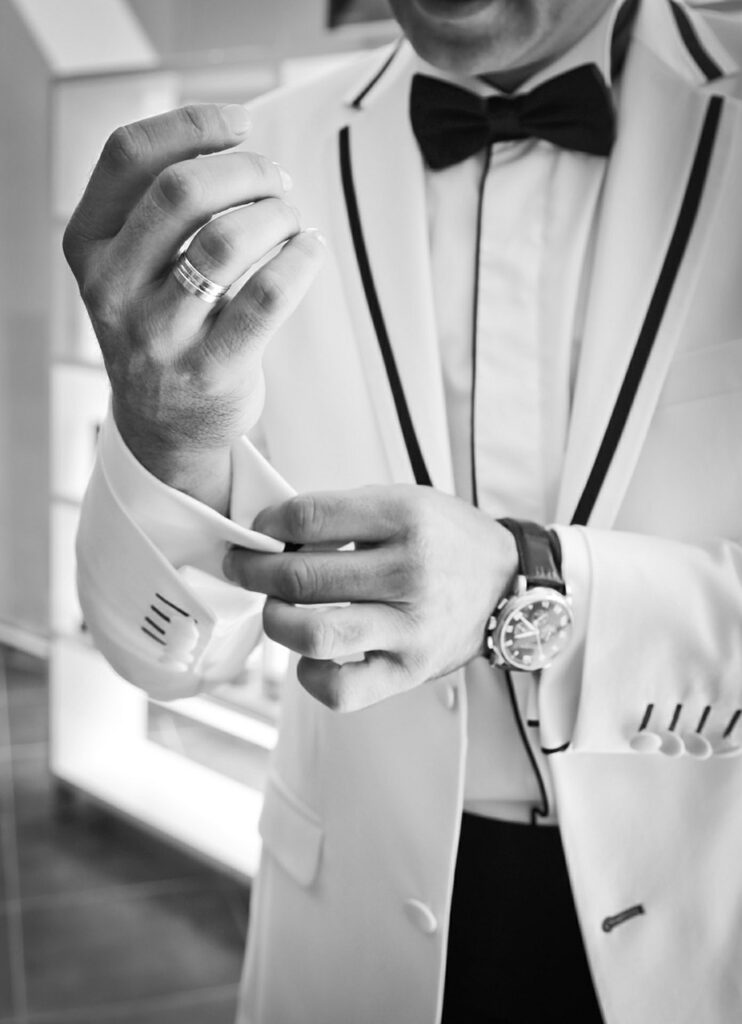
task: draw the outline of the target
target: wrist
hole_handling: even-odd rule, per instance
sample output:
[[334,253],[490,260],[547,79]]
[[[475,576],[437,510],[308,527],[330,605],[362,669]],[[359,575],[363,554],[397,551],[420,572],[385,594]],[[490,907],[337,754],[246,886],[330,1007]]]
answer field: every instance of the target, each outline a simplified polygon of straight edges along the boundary
[[229,445],[204,446],[185,446],[175,430],[165,430],[161,427],[150,428],[138,417],[132,415],[114,399],[112,406],[113,418],[122,440],[135,459],[151,474],[165,484],[202,502],[224,515],[228,514],[231,488],[231,450]]

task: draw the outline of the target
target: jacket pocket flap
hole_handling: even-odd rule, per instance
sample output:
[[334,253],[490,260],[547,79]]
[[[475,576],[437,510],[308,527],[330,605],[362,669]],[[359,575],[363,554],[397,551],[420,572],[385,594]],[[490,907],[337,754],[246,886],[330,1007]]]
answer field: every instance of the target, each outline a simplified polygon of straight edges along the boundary
[[259,824],[259,831],[266,849],[281,866],[298,884],[309,887],[317,876],[323,839],[323,829],[317,816],[305,806],[274,776],[268,780],[263,808]]

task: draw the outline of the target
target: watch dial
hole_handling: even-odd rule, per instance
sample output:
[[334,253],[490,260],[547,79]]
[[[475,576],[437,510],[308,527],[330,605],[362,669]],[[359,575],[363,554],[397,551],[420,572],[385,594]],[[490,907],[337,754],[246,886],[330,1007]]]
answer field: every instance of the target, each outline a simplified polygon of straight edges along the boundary
[[501,647],[506,660],[516,667],[534,670],[545,667],[566,643],[572,618],[563,602],[547,598],[525,603],[511,612],[502,624]]

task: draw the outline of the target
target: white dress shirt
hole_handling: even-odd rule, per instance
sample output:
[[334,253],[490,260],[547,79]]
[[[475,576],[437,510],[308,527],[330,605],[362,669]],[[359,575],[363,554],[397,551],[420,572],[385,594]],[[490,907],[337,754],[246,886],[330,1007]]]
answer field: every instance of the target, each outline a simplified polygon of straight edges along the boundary
[[[432,272],[441,360],[457,493],[494,517],[506,515],[546,523],[553,519],[569,420],[571,399],[583,325],[584,297],[589,276],[590,256],[607,162],[604,158],[560,149],[545,141],[532,139],[503,142],[446,170],[426,172]],[[532,809],[543,805],[539,781],[516,724],[505,678],[480,657],[467,666],[469,740],[465,797],[467,810],[509,820],[530,821]],[[611,84],[611,39],[621,0],[617,0],[575,46],[516,90],[528,91],[554,76],[585,63],[594,63]],[[549,814],[540,821],[555,821],[547,759],[539,749],[534,679],[530,674],[513,673],[514,690],[529,739],[547,794]],[[482,83],[441,73],[421,60],[420,71],[490,96],[496,91]]]

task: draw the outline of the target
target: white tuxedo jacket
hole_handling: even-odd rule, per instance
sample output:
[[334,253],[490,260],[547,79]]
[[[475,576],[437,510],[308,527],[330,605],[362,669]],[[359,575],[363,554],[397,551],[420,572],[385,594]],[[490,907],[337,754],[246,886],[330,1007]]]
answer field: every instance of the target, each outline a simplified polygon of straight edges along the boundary
[[[742,15],[739,4],[643,0],[622,81],[618,138],[607,176],[558,514],[568,576],[573,567],[586,624],[585,647],[539,684],[540,743],[549,753],[561,829],[585,942],[607,1024],[738,1024],[742,1019],[742,733],[737,723],[742,703],[742,150]],[[405,44],[354,62],[328,78],[264,98],[252,108],[256,127],[249,143],[290,169],[302,215],[328,235],[331,257],[311,293],[267,351],[264,428],[272,469],[246,444],[236,447],[232,524],[159,484],[118,450],[109,424],[85,504],[78,546],[81,599],[90,629],[116,669],[157,696],[179,696],[234,674],[259,628],[260,602],[220,578],[220,555],[261,506],[287,493],[279,475],[299,491],[414,480],[452,491],[452,474],[430,286],[422,164],[406,118],[411,59]],[[460,673],[347,717],[316,704],[292,678],[284,688],[283,718],[262,820],[264,858],[254,897],[240,1021],[244,1024],[436,1024],[439,1014],[466,750],[466,691]],[[153,641],[141,625],[155,593],[179,606],[192,632]]]

